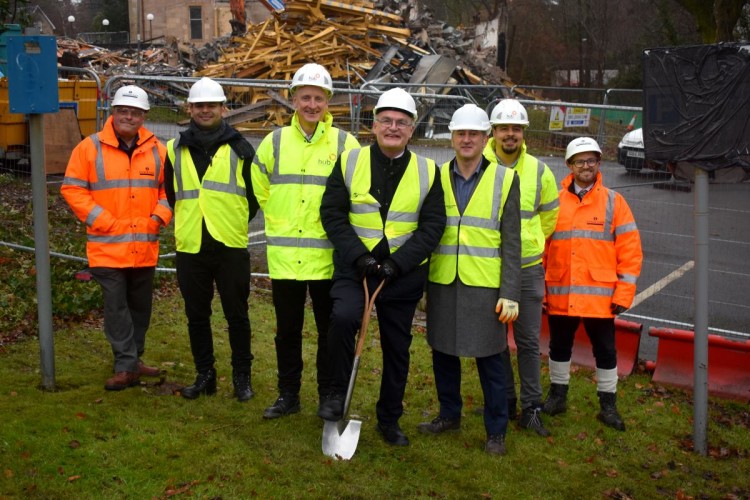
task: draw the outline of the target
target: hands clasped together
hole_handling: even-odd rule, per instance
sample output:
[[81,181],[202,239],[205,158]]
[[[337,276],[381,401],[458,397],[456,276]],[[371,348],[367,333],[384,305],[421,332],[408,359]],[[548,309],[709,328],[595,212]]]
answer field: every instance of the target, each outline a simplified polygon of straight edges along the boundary
[[400,271],[396,263],[391,258],[385,259],[381,265],[372,254],[366,253],[359,257],[355,263],[358,273],[361,279],[368,277],[376,277],[387,283],[395,280],[399,276]]

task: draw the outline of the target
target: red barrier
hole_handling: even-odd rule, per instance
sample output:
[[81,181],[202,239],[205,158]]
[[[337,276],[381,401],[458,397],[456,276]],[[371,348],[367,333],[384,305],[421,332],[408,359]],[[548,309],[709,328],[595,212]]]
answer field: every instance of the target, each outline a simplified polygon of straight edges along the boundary
[[[750,341],[736,341],[716,335],[708,335],[708,394],[729,399],[750,400]],[[653,383],[677,386],[692,391],[694,383],[694,332],[690,331],[670,329],[662,329],[651,327],[648,335],[658,338],[657,359],[652,379]]]
[[[618,377],[624,377],[630,375],[636,367],[643,325],[615,318],[615,340],[618,362]],[[576,332],[571,362],[577,365],[593,369],[596,368],[590,341],[581,322]],[[543,313],[540,337],[540,354],[547,358],[549,354],[549,328],[546,313]],[[508,342],[512,351],[516,352],[516,346],[513,336],[512,324],[509,329]]]

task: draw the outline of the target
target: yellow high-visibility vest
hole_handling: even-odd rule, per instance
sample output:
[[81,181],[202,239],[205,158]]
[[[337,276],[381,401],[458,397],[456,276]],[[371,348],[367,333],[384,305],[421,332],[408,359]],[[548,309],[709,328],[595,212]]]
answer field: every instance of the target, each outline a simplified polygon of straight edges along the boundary
[[[227,143],[222,145],[215,154],[202,180],[200,180],[187,147],[180,147],[175,139],[168,141],[167,152],[174,168],[175,212],[175,230],[176,250],[187,253],[198,253],[201,247],[202,223],[205,219],[206,226],[212,237],[231,248],[247,248],[248,240],[249,205],[246,196],[247,187],[242,175],[243,162]],[[178,147],[180,154],[175,154]]]
[[492,288],[499,288],[501,283],[501,268],[502,262],[500,248],[502,242],[500,229],[503,210],[512,184],[514,172],[493,162],[484,171],[463,213],[459,212],[458,206],[451,183],[452,161],[441,166],[441,178],[446,206],[447,224],[439,244],[431,256],[429,275],[429,281],[445,285],[453,283],[457,275],[465,285]]
[[346,186],[350,194],[351,207],[348,219],[354,230],[368,250],[372,250],[384,236],[387,239],[391,255],[410,238],[418,226],[419,215],[423,203],[434,182],[436,167],[434,161],[412,153],[408,164],[394,195],[384,224],[380,215],[380,204],[370,192],[371,175],[370,146],[346,151],[341,156],[341,167]]

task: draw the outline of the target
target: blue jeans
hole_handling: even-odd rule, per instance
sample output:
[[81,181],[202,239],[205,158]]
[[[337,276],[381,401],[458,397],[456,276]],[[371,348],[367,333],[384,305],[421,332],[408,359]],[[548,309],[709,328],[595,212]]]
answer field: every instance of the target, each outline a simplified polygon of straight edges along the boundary
[[[508,420],[507,403],[502,354],[497,354],[487,357],[475,358],[484,398],[484,423],[487,435],[506,434]],[[461,418],[462,398],[460,393],[461,381],[461,366],[459,357],[433,350],[432,354],[436,388],[440,405],[440,416],[449,419]]]

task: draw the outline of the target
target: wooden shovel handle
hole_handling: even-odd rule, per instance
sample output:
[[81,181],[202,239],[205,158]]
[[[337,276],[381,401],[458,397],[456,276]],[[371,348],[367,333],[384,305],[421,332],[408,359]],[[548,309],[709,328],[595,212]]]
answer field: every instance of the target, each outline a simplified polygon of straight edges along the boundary
[[361,323],[360,331],[354,355],[356,358],[360,356],[363,350],[365,340],[371,314],[377,297],[385,284],[385,280],[381,281],[380,283],[371,296],[370,296],[366,277],[363,281],[363,285],[365,297],[365,306]]

